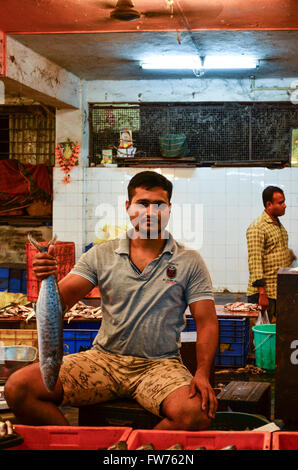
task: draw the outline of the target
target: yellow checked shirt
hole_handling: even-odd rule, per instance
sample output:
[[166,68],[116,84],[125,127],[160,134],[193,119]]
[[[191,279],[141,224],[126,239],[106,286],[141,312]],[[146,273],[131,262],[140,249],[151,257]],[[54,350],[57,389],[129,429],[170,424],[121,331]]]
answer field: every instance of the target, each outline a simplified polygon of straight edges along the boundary
[[276,299],[277,295],[277,272],[280,267],[288,267],[291,263],[290,253],[288,247],[288,234],[282,224],[278,225],[274,223],[270,216],[264,211],[261,216],[256,219],[248,228],[246,233],[248,252],[249,280],[247,292],[247,296],[252,295],[258,292],[258,288],[252,285],[258,280],[264,279],[266,292],[269,298]]

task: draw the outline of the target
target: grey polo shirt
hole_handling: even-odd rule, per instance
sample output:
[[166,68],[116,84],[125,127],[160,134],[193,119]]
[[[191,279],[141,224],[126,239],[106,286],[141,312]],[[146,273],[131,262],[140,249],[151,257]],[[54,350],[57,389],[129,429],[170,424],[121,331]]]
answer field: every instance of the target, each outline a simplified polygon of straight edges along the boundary
[[87,252],[83,254],[71,272],[87,279],[95,285],[99,285],[102,298],[102,312],[103,318],[101,328],[93,343],[97,348],[111,353],[151,358],[175,357],[179,354],[180,340],[180,334],[185,325],[185,310],[188,305],[198,300],[209,299],[213,300],[212,285],[208,271],[203,260],[197,251],[186,248],[174,240],[172,236],[167,233],[168,239],[161,255],[148,264],[142,273],[132,263],[129,256],[129,246],[130,240],[126,234],[121,238],[95,245]]

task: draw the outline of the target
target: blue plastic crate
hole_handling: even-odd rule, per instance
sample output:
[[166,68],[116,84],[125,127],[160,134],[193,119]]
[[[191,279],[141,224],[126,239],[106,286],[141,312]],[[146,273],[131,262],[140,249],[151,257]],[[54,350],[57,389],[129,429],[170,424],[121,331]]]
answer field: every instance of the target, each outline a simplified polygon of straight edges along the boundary
[[64,329],[71,330],[96,330],[98,331],[101,325],[101,320],[95,321],[70,321],[68,324],[66,319],[64,325]]
[[219,318],[219,344],[216,352],[215,361],[215,366],[236,367],[244,366],[248,356],[250,344],[250,322],[249,318],[243,318],[231,319]]
[[21,292],[21,279],[19,278],[13,277],[9,279],[9,289],[8,287],[9,292],[12,292],[17,293]]
[[27,293],[26,270],[22,269],[7,267],[0,267],[0,291],[6,291],[14,293]]
[[196,331],[196,328],[194,319],[192,317],[188,317],[187,315],[186,319],[186,323],[185,327],[183,331],[188,332],[192,331]]
[[250,328],[250,322],[249,318],[242,318],[240,319],[235,319],[231,320],[227,319],[219,319],[219,337],[230,337],[232,341],[245,337]]
[[0,278],[0,291],[7,291],[8,289],[8,283],[9,279],[7,278]]
[[80,352],[80,351],[90,349],[95,338],[99,330],[94,330],[64,329],[63,334],[63,344],[64,354],[70,354]]
[[5,278],[3,279],[9,278],[9,268],[4,267],[0,267],[0,277],[1,279]]
[[214,362],[215,366],[220,367],[231,367],[229,368],[236,367],[243,367],[246,365],[247,355],[237,355],[229,356],[220,354],[218,355],[219,354],[215,355],[215,360]]

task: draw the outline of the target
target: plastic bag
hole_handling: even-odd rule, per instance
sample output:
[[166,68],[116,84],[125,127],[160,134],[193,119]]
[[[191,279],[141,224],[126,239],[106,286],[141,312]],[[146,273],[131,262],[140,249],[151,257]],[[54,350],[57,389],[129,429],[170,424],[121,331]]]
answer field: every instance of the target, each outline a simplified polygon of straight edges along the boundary
[[160,148],[162,156],[166,158],[177,158],[175,157],[181,158],[186,156],[189,152],[188,146],[185,134],[167,134],[161,136],[159,140]]
[[0,296],[0,308],[4,308],[12,303],[23,305],[26,305],[30,303],[28,300],[26,295],[22,293],[13,293],[6,291],[4,291]]
[[263,311],[260,310],[258,316],[255,326],[256,325],[270,324],[269,318],[268,315],[267,310]]

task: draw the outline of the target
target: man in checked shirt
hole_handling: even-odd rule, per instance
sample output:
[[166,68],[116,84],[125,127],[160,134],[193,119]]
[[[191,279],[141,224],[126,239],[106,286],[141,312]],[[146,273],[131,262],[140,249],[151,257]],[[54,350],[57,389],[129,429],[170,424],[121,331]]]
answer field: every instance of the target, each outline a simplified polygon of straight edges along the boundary
[[253,221],[246,231],[248,252],[249,280],[247,294],[247,300],[251,303],[256,303],[261,307],[263,311],[267,310],[270,322],[275,322],[276,318],[277,276],[278,269],[282,267],[288,267],[296,258],[293,252],[288,249],[288,235],[286,230],[280,222],[279,217],[285,214],[286,205],[283,190],[274,186],[268,186],[262,193],[263,202],[265,209],[260,217]]

